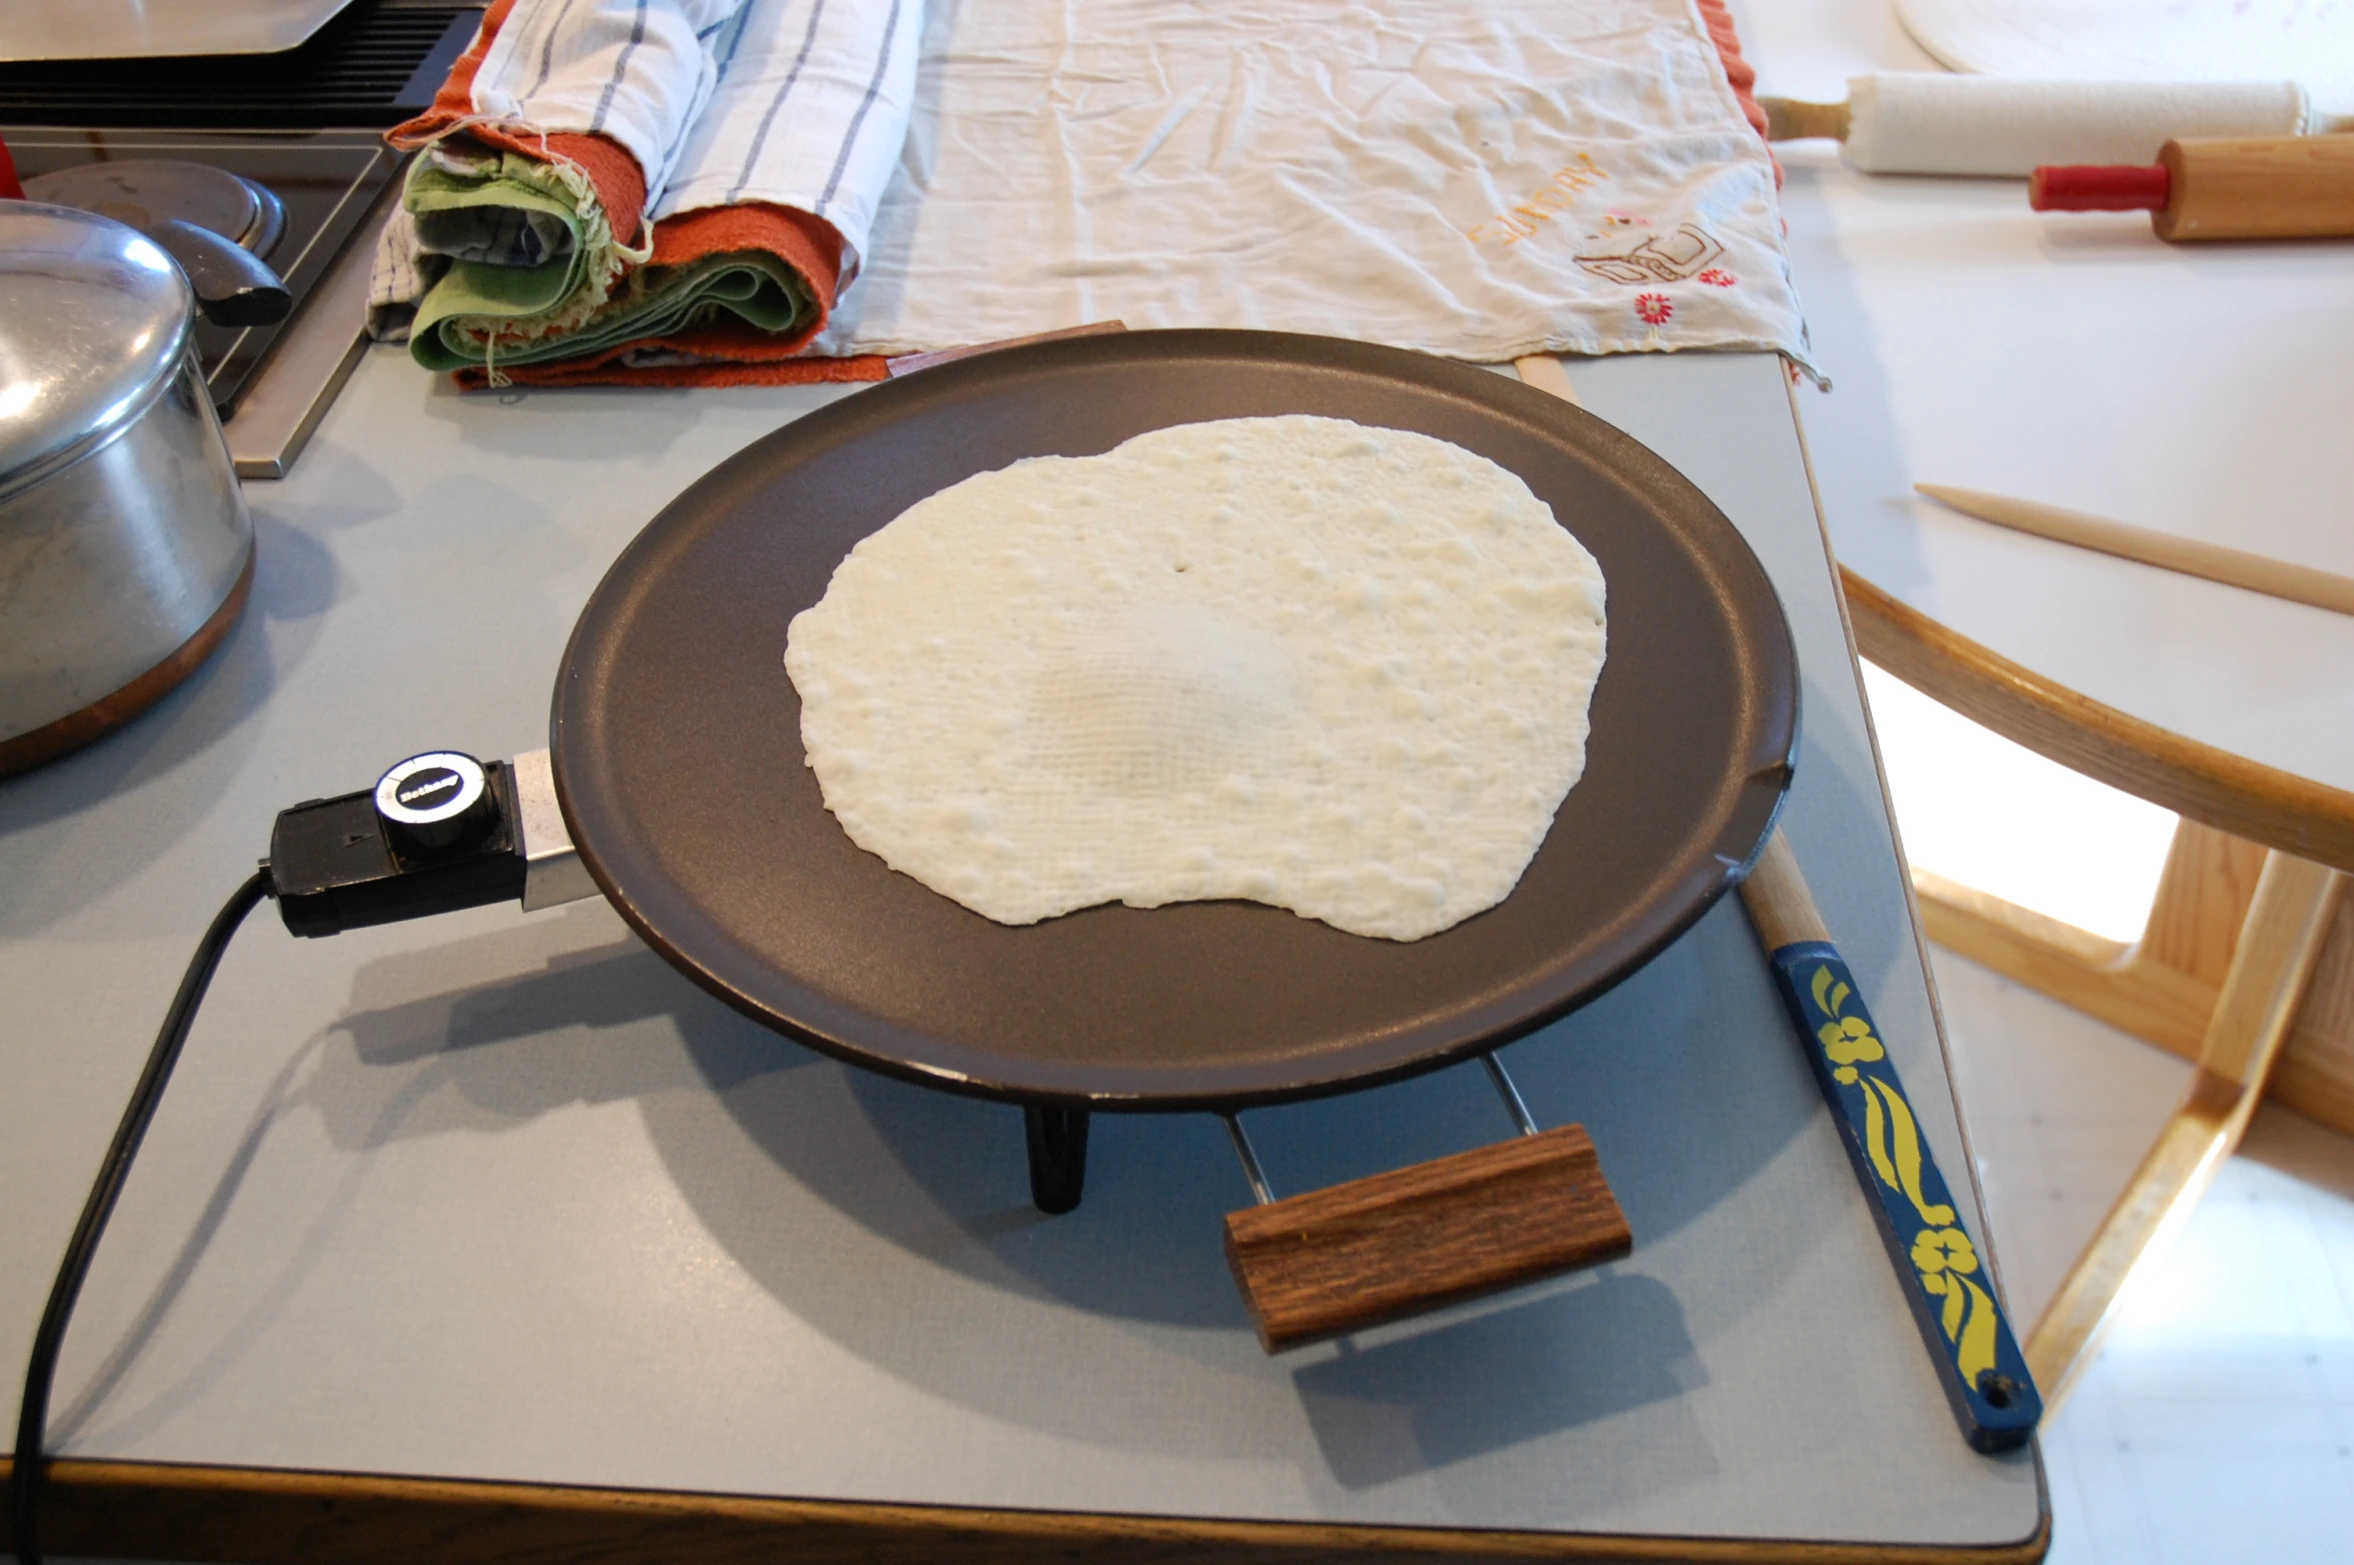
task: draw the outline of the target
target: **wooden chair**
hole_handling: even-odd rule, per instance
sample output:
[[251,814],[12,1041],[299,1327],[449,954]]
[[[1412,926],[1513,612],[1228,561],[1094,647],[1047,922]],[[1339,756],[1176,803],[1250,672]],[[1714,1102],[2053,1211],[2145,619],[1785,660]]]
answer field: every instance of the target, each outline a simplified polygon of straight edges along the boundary
[[1912,874],[1930,939],[2197,1064],[2185,1096],[2030,1334],[2024,1349],[2048,1408],[2058,1403],[2093,1356],[2134,1266],[2170,1239],[2241,1138],[2262,1095],[2354,1135],[2354,899],[2339,894],[2354,865],[2354,794],[2243,759],[2104,706],[2004,659],[1845,570],[1840,573],[1861,655],[1935,699],[2031,750],[2181,815],[2144,936],[2124,946],[1925,871]]

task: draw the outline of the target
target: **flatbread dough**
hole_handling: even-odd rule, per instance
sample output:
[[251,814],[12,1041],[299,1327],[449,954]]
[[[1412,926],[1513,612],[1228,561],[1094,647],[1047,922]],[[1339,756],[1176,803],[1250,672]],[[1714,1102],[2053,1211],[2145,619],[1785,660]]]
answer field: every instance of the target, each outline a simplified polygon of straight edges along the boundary
[[801,733],[825,801],[854,842],[927,886],[996,921],[1021,925],[1110,900],[1147,908],[1190,899],[1245,898],[1285,907],[1357,934],[1412,941],[1486,910],[1510,894],[1583,767],[1589,702],[1605,656],[1604,583],[1597,563],[1518,477],[1483,457],[1428,436],[1314,416],[1193,423],[1141,434],[1101,457],[1033,459],[965,480],[915,505],[850,551],[818,604],[792,620],[784,662],[802,700]]

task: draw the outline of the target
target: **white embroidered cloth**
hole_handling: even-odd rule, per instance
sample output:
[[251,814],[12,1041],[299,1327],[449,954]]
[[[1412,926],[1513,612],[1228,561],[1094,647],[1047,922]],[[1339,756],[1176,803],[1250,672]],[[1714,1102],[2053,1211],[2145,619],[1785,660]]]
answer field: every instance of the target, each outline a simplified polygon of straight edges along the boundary
[[1692,0],[1265,0],[1246,7],[1151,0],[1064,0],[1058,4],[932,0],[905,149],[875,224],[860,285],[845,297],[816,352],[925,351],[1115,318],[1132,327],[1263,327],[1362,338],[1488,363],[1544,350],[1586,353],[1695,348],[1774,348],[1806,362],[1806,335],[1788,272],[1771,160],[1741,110]]

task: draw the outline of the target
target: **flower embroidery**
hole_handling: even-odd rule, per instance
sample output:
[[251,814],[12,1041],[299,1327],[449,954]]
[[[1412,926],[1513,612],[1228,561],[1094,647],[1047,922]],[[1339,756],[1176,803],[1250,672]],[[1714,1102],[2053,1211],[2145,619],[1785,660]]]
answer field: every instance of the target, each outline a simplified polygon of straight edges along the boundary
[[1728,288],[1736,285],[1737,277],[1714,266],[1697,273],[1697,280],[1703,284],[1723,288]]
[[[1977,1271],[1978,1262],[1971,1239],[1958,1228],[1923,1229],[1914,1240],[1911,1253],[1912,1262],[1925,1279],[1944,1273],[1965,1274]],[[1942,1288],[1932,1288],[1932,1292],[1943,1292]]]
[[1645,322],[1656,327],[1666,322],[1674,313],[1672,302],[1664,294],[1646,293],[1638,296],[1634,303],[1635,312]]

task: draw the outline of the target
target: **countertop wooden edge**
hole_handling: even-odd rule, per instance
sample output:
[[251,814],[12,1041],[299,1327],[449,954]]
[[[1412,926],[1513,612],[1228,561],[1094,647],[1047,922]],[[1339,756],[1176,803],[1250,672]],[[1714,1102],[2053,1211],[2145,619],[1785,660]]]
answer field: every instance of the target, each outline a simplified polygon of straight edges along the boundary
[[1234,1565],[1306,1565],[1320,1561],[1681,1561],[1712,1565],[2028,1565],[2043,1558],[2051,1540],[2048,1502],[2028,1538],[1998,1545],[1838,1544],[1783,1540],[1577,1535],[974,1509],[156,1463],[68,1460],[55,1462],[43,1509],[43,1541],[50,1553],[263,1565],[607,1565],[657,1559],[677,1565],[766,1565],[785,1557],[804,1565],[846,1565],[894,1557],[953,1565],[1033,1565],[1040,1561],[1168,1562],[1211,1558]]
[[2234,755],[2094,701],[1961,635],[1842,566],[1840,574],[1861,655],[1953,709],[2017,743],[2083,774],[2230,834],[2348,872],[2354,872],[2354,794]]

